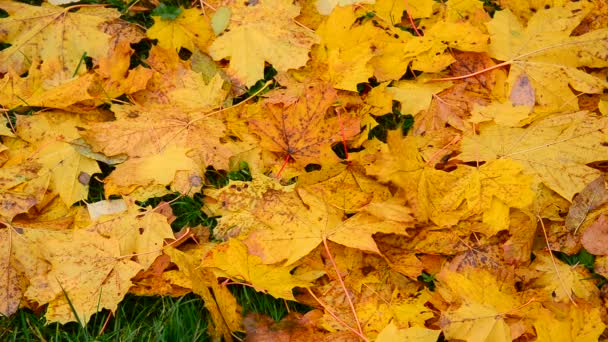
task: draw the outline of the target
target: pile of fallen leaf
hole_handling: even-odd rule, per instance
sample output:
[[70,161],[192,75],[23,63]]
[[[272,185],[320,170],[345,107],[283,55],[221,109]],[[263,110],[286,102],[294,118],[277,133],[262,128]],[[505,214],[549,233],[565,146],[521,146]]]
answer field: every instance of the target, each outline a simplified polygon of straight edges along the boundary
[[[286,339],[301,340],[435,341],[441,336],[448,340],[487,341],[596,341],[603,335],[608,319],[604,294],[608,265],[608,192],[602,171],[608,156],[608,28],[608,7],[604,1],[501,1],[496,11],[475,0],[396,0],[208,1],[189,9],[161,4],[153,11],[153,25],[147,29],[120,17],[154,9],[136,5],[124,11],[100,5],[33,5],[0,0],[0,109],[2,113],[0,167],[0,313],[11,316],[19,307],[45,308],[48,322],[86,321],[100,309],[114,310],[127,293],[179,296],[192,291],[203,298],[212,320],[210,335],[231,340],[236,332],[246,332],[252,340]],[[277,324],[262,316],[241,317],[241,310],[226,284],[243,284],[278,298],[297,301],[315,308],[304,315],[292,314]],[[217,217],[217,227],[191,227],[175,234],[169,224],[174,217],[167,202],[155,208],[139,206],[143,201],[177,192],[187,196],[204,193],[204,214]],[[232,181],[220,189],[210,186],[205,171],[230,172],[247,163],[252,181]],[[103,180],[106,200],[85,204],[91,180],[100,177],[102,164],[115,167]],[[384,135],[372,134],[387,113],[402,120]],[[584,265],[564,262],[564,258],[585,252],[593,259]],[[415,121],[405,136],[401,123],[407,113]],[[143,41],[149,49],[140,63],[134,62]],[[263,78],[271,66],[277,72],[273,79]]]

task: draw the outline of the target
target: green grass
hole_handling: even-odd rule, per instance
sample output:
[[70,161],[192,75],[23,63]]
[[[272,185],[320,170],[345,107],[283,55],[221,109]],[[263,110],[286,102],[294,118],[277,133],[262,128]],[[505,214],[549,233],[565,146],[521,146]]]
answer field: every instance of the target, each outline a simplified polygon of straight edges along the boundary
[[[62,325],[56,323],[46,324],[44,317],[27,309],[22,309],[9,318],[0,318],[0,341],[166,341],[211,341],[207,329],[209,316],[201,299],[195,295],[191,294],[179,298],[161,297],[140,297],[129,295],[119,304],[116,315],[109,316],[109,310],[104,310],[92,316],[85,328],[74,322]],[[231,285],[230,289],[243,309],[243,315],[250,313],[266,314],[278,322],[291,311],[306,312],[310,308],[298,303],[277,299],[269,295],[257,292],[249,287]]]
[[552,251],[556,258],[571,266],[582,265],[591,273],[591,277],[584,279],[587,280],[593,280],[598,288],[600,288],[608,283],[608,280],[603,276],[595,272],[594,264],[595,260],[595,256],[591,254],[587,251],[585,249],[581,249],[577,254],[571,255],[566,254],[562,252],[556,251]]
[[312,308],[296,302],[277,299],[267,294],[258,292],[249,287],[237,285],[231,285],[228,287],[243,309],[243,316],[250,313],[266,314],[276,321],[278,321],[285,317],[290,312],[299,312],[303,313],[308,311]]
[[92,316],[85,328],[76,323],[70,323],[63,325],[55,323],[46,325],[44,318],[26,309],[19,310],[16,314],[8,318],[0,318],[0,341],[134,341],[206,341],[210,340],[207,334],[207,313],[204,308],[203,301],[194,295],[188,295],[180,298],[158,297],[138,297],[129,295],[119,306],[115,316],[108,320],[109,312],[105,310]]

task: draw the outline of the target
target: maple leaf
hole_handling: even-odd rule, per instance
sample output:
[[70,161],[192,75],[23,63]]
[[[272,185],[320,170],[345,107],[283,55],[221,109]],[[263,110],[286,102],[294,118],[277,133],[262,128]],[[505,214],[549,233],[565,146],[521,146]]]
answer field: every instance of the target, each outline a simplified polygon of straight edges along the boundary
[[298,186],[304,187],[311,193],[321,194],[326,199],[327,203],[346,212],[353,212],[367,204],[373,201],[381,201],[386,200],[391,196],[388,188],[376,182],[365,174],[363,166],[357,165],[354,161],[347,164],[335,164],[334,166],[317,171],[304,174],[298,178]]
[[152,16],[155,22],[146,32],[147,36],[153,39],[158,39],[160,47],[173,51],[178,51],[182,47],[192,51],[196,49],[204,51],[208,42],[212,36],[211,27],[207,17],[202,17],[200,10],[195,8],[187,9],[180,8],[179,14],[174,18],[164,18],[161,16]]
[[589,299],[595,297],[598,289],[591,281],[587,280],[590,276],[586,269],[582,265],[570,266],[558,261],[552,261],[552,257],[544,253],[537,253],[536,258],[530,268],[538,272],[539,276],[533,280],[534,287],[540,288],[546,300],[567,301],[574,296],[584,299]]
[[483,165],[476,169],[465,167],[459,175],[460,179],[454,183],[441,202],[441,208],[456,210],[466,197],[468,213],[464,215],[475,213],[483,213],[482,221],[492,227],[485,233],[489,236],[509,227],[509,207],[525,208],[533,202],[535,194],[532,190],[532,176],[522,175],[522,166],[512,160],[500,159]]
[[390,322],[378,335],[375,341],[382,342],[389,342],[398,340],[403,341],[412,340],[422,342],[432,342],[436,341],[439,336],[441,332],[440,330],[433,330],[422,327],[413,327],[401,329],[393,322]]
[[352,27],[358,17],[354,7],[346,7],[337,7],[325,21],[318,27],[317,32],[321,38],[321,44],[313,53],[318,55],[315,59],[326,60],[328,65],[329,75],[333,85],[338,89],[355,91],[358,83],[365,82],[374,74],[371,66],[367,64],[373,56],[372,48],[373,43],[368,39],[375,34],[375,30],[369,22],[363,25]]
[[555,313],[548,310],[539,310],[540,312],[534,315],[536,319],[533,324],[536,331],[539,341],[596,341],[600,339],[600,335],[604,332],[606,325],[602,322],[600,310],[594,307],[590,307],[590,305],[576,306],[571,305],[568,309],[560,313]]
[[[474,105],[488,105],[491,99],[496,98],[499,87],[495,86],[501,74],[496,70],[492,70],[485,73],[471,77],[459,82],[455,81],[453,86],[433,96],[430,107],[417,115],[417,119],[414,125],[416,134],[441,129],[446,123],[455,128],[462,131],[466,129],[465,121],[476,106]],[[491,69],[496,63],[486,53],[460,52],[453,54],[454,62],[450,66],[451,75],[458,77],[482,70]]]
[[290,69],[296,69],[306,64],[310,47],[319,40],[316,35],[310,31],[297,25],[293,20],[300,12],[299,6],[285,3],[277,0],[261,0],[254,5],[248,6],[241,3],[231,6],[232,13],[228,30],[215,40],[209,48],[209,53],[215,60],[230,57],[230,66],[228,70],[234,77],[246,86],[250,86],[263,77],[264,61],[270,62],[277,71],[286,71]]
[[10,47],[0,51],[0,72],[6,72],[11,68],[18,73],[26,72],[28,65],[27,61],[36,60],[48,61],[59,60],[59,67],[56,72],[63,79],[71,78],[73,74],[82,73],[84,68],[79,71],[78,67],[84,54],[95,59],[103,58],[107,53],[109,36],[101,31],[99,27],[102,23],[120,17],[119,11],[112,9],[97,9],[82,8],[76,12],[72,12],[65,8],[50,5],[38,6],[32,6],[6,0],[1,0],[0,8],[9,13],[9,17],[0,19],[0,28],[9,38]]
[[337,99],[335,90],[326,86],[309,85],[305,91],[302,97],[292,104],[276,103],[266,103],[267,117],[249,120],[249,125],[261,138],[261,146],[269,151],[282,153],[295,162],[295,167],[302,168],[310,163],[328,163],[338,159],[331,150],[331,143],[338,141],[343,138],[348,139],[359,133],[359,119],[345,114],[341,118],[328,116],[327,111]]
[[484,270],[469,269],[463,274],[449,271],[445,269],[437,276],[440,281],[439,293],[450,302],[460,301],[462,303],[458,308],[447,310],[442,314],[441,323],[443,332],[450,338],[468,340],[486,340],[507,341],[511,340],[511,330],[502,313],[510,312],[518,307],[518,301],[509,294],[515,293],[514,286],[507,283],[499,283],[495,276]]
[[9,316],[15,313],[19,307],[22,298],[27,286],[27,276],[21,268],[21,264],[13,255],[14,253],[11,248],[13,231],[9,228],[2,228],[0,231],[0,250],[4,252],[0,256],[0,269],[4,270],[5,274],[0,285],[0,315]]
[[69,78],[65,80],[56,79],[55,74],[60,71],[61,66],[59,61],[53,59],[43,63],[34,58],[27,77],[20,77],[18,73],[11,69],[0,81],[0,99],[2,103],[11,108],[24,105],[29,106],[42,106],[58,108],[64,108],[80,101],[89,100],[95,98],[87,91],[94,85],[95,79],[95,74],[88,74],[81,77],[73,78]]
[[608,194],[603,174],[592,182],[591,182],[580,192],[574,198],[565,221],[566,228],[571,231],[577,231],[586,219],[590,212],[608,201]]
[[[213,339],[232,340],[234,333],[247,331],[247,339],[356,340],[435,340],[441,335],[452,340],[598,340],[604,331],[605,311],[595,277],[608,274],[605,216],[606,126],[606,68],[607,6],[599,0],[589,2],[500,0],[504,10],[495,12],[478,0],[453,0],[439,4],[432,0],[376,1],[327,0],[286,3],[276,0],[213,2],[187,9],[161,4],[151,12],[131,6],[139,25],[119,19],[119,11],[93,5],[35,6],[0,0],[0,110],[6,114],[0,120],[0,229],[0,314],[12,314],[20,307],[47,307],[47,321],[85,321],[103,306],[113,311],[126,293],[179,296],[191,292],[202,297],[211,318],[208,331]],[[242,319],[240,305],[225,284],[251,288],[317,308],[304,316],[293,314],[278,323],[258,315]],[[133,202],[177,192],[187,195],[204,191],[202,214],[217,220],[217,227],[185,227],[174,235],[170,225],[180,225],[167,202],[143,209]],[[122,199],[75,205],[78,201],[98,197],[86,185],[103,181],[105,196],[129,195]],[[588,259],[581,265],[567,265],[545,250],[545,244],[567,261]],[[145,25],[153,15],[154,26]]]
[[243,281],[251,284],[256,290],[268,293],[276,298],[283,298],[289,300],[295,300],[292,293],[293,288],[297,287],[301,287],[305,288],[311,286],[310,280],[304,279],[300,277],[292,275],[291,272],[294,266],[280,266],[263,264],[261,259],[254,255],[249,255],[246,245],[235,239],[230,239],[228,242],[215,247],[207,254],[203,260],[202,266],[217,269],[216,276],[230,278],[237,281]]
[[109,45],[115,47],[108,50],[106,55],[99,59],[99,69],[95,69],[95,73],[64,76],[60,59],[56,58],[41,60],[37,57],[33,58],[26,77],[22,77],[17,71],[10,69],[0,82],[0,99],[6,106],[13,107],[25,105],[30,106],[44,106],[58,108],[64,108],[79,102],[96,103],[105,103],[110,99],[126,93],[132,93],[145,88],[153,72],[140,66],[129,71],[130,61],[129,56],[133,53],[130,44],[140,41],[144,34],[132,28],[118,23],[104,23],[104,33],[113,35],[109,40]]
[[203,257],[203,249],[193,249],[186,253],[170,247],[165,250],[166,254],[170,256],[172,262],[176,264],[180,269],[191,281],[193,292],[201,296],[211,317],[213,325],[210,328],[212,336],[223,337],[228,341],[232,341],[231,332],[236,331],[241,331],[241,310],[235,298],[226,287],[218,284],[210,269],[199,267]]
[[322,313],[318,310],[312,310],[303,315],[295,312],[290,313],[278,323],[265,315],[257,314],[248,314],[245,318],[243,322],[246,328],[248,339],[257,340],[264,340],[268,341],[273,340],[281,341],[286,340],[317,341],[324,341],[331,338],[340,340],[349,341],[349,335],[342,333],[335,333],[327,332],[318,325]]
[[170,147],[195,148],[202,164],[213,165],[218,168],[228,169],[228,160],[232,153],[228,147],[220,142],[220,138],[224,136],[225,127],[221,120],[211,117],[199,112],[193,113],[186,113],[167,106],[145,107],[134,105],[113,106],[114,113],[118,117],[116,121],[93,124],[83,135],[93,148],[109,156],[125,153],[130,157],[144,157],[154,155]]
[[552,116],[535,122],[527,128],[512,128],[489,124],[481,127],[480,134],[474,136],[466,135],[462,143],[462,153],[459,158],[465,161],[488,161],[498,159],[512,159],[523,165],[526,171],[534,175],[549,187],[568,200],[572,200],[574,195],[579,192],[589,183],[599,175],[600,172],[585,165],[589,162],[608,159],[608,149],[603,142],[607,121],[603,118],[597,118],[583,111]]
[[586,228],[584,232],[582,237],[581,242],[586,250],[595,255],[608,255],[608,251],[605,246],[607,242],[605,238],[608,226],[608,222],[603,214],[598,219],[598,220]]
[[574,3],[561,7],[554,7],[537,13],[531,17],[525,30],[510,10],[501,11],[487,24],[490,37],[489,55],[496,59],[510,62],[511,68],[507,82],[513,85],[522,73],[527,74],[536,93],[536,101],[539,105],[560,110],[578,110],[576,96],[569,87],[581,92],[590,93],[600,93],[608,86],[608,82],[578,69],[580,67],[608,67],[604,52],[607,47],[605,42],[608,35],[608,29],[597,30],[575,37],[569,37],[572,31],[586,15],[590,9],[584,5]]
[[428,108],[434,95],[451,86],[451,83],[425,83],[421,80],[419,81],[400,81],[394,84],[390,87],[386,88],[388,93],[393,95],[394,100],[401,102],[401,112],[415,115]]
[[[375,232],[406,234],[405,230],[411,223],[411,218],[407,215],[389,220],[380,213],[376,216],[366,213],[362,213],[342,222],[342,211],[334,208],[321,199],[313,195],[304,189],[298,189],[296,193],[289,188],[283,188],[262,178],[255,183],[233,182],[227,187],[209,195],[219,200],[218,212],[224,213],[218,224],[218,231],[223,231],[224,238],[237,236],[245,242],[251,254],[259,256],[266,265],[284,261],[286,265],[292,264],[307,254],[326,239],[348,246],[378,253],[380,253],[372,237]],[[293,245],[292,241],[297,241],[297,246]]]
[[98,221],[87,227],[87,230],[97,232],[102,235],[119,241],[121,255],[129,255],[134,254],[138,263],[146,270],[162,252],[164,239],[173,239],[174,235],[169,224],[164,216],[155,212],[141,212],[137,206],[132,203],[128,203],[126,213],[121,212],[114,215],[107,215],[100,217]]
[[2,180],[0,183],[0,217],[4,220],[10,222],[17,214],[26,212],[32,207],[41,201],[46,191],[49,184],[49,176],[44,174],[41,164],[33,162],[28,163],[21,163],[18,165],[5,164],[0,170],[0,176]]
[[[203,177],[203,173],[201,169],[193,159],[187,156],[188,150],[171,146],[156,154],[144,157],[130,159],[118,165],[114,171],[105,181],[105,193],[107,197],[115,194],[126,195],[131,193],[139,187],[148,187],[158,185],[166,186],[171,184],[173,189],[183,193],[194,192],[200,187],[200,181]],[[188,180],[185,186],[180,186],[177,179],[180,172],[184,172]]]
[[29,230],[15,239],[15,253],[22,262],[37,257],[27,256],[33,249],[37,250],[36,255],[39,259],[35,263],[48,263],[50,269],[38,268],[37,272],[29,277],[30,283],[24,296],[41,304],[49,304],[45,316],[48,321],[64,323],[77,320],[76,315],[85,324],[89,317],[103,307],[114,311],[132,284],[130,280],[141,268],[139,264],[121,257],[118,240],[105,238],[96,233],[80,230],[70,231]]
[[50,111],[33,116],[19,116],[17,120],[17,134],[38,149],[37,157],[33,158],[51,172],[51,183],[50,188],[59,194],[66,205],[70,205],[87,197],[89,182],[83,179],[101,171],[96,161],[81,154],[73,144],[80,136],[78,127],[86,127],[86,123],[76,116],[62,111],[50,112]]
[[452,225],[457,221],[461,214],[440,210],[443,194],[459,179],[458,175],[437,170],[427,164],[418,149],[418,145],[425,140],[419,137],[404,137],[396,132],[390,132],[385,150],[378,153],[376,162],[366,167],[368,174],[375,175],[383,182],[391,181],[406,191],[407,198],[414,209],[414,214],[417,219],[424,222],[430,219],[440,225]]
[[432,297],[430,293],[425,290],[418,291],[418,292],[405,294],[395,290],[391,299],[391,310],[393,313],[394,318],[393,322],[400,326],[413,326],[424,327],[425,321],[435,316],[430,309],[424,306]]

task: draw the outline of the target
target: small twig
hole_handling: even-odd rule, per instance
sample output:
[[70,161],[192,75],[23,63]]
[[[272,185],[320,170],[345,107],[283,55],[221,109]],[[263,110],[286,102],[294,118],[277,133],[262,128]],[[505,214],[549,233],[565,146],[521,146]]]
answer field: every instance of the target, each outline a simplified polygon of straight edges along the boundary
[[279,179],[282,173],[289,162],[292,159],[290,155],[288,153],[285,157],[281,167],[276,176],[277,179]]
[[238,107],[247,102],[258,95],[263,91],[271,84],[272,84],[273,80],[269,80],[264,84],[265,85],[253,94],[244,100],[235,105],[225,108],[220,109],[212,112],[203,114],[201,117],[195,118],[189,121],[186,125],[187,126],[191,125],[193,123],[203,119],[212,115],[220,113],[224,111]]
[[426,164],[429,166],[430,166],[432,162],[436,159],[441,152],[445,150],[450,146],[459,142],[462,138],[462,136],[461,135],[457,135],[446,145],[444,146],[433,154],[429,159]]
[[574,306],[578,306],[572,297],[569,290],[564,283],[560,273],[557,267],[557,264],[550,245],[548,240],[548,236],[545,228],[544,223],[539,215],[537,215],[537,218],[540,222],[549,254],[557,276],[560,284],[563,290],[566,294],[571,302]]
[[354,317],[359,332],[359,336],[364,336],[362,328],[353,302],[350,296],[337,266],[329,248],[326,237],[324,235],[323,239],[323,243],[326,251],[333,266],[335,272],[346,297]]
[[340,324],[355,334],[363,340],[367,342],[369,341],[367,338],[358,331],[350,326],[336,315],[333,311],[329,309],[328,305],[327,305],[320,300],[308,287],[307,289],[308,291],[315,300],[320,305],[321,305],[326,312],[331,316]]
[[417,36],[421,37],[422,35],[420,31],[418,29],[416,25],[412,16],[411,17],[411,12],[409,8],[408,0],[404,0],[405,2],[405,7],[408,18],[409,21],[411,25]]
[[101,336],[104,332],[113,314],[112,315],[112,311],[110,311],[100,331],[99,330],[98,336]]

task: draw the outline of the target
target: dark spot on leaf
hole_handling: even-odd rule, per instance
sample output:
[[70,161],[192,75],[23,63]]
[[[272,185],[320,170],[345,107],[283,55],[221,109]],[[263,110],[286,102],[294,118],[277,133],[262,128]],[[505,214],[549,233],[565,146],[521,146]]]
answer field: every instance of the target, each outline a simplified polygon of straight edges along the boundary
[[202,178],[200,176],[196,175],[192,175],[189,179],[191,186],[196,187],[197,187],[201,186],[202,182]]
[[317,164],[309,164],[305,166],[306,173],[307,172],[318,171],[322,169],[321,165]]
[[88,185],[90,182],[91,176],[88,174],[84,172],[80,172],[80,173],[77,178],[78,178],[78,181],[83,185]]
[[362,268],[361,267],[361,271],[364,276],[366,276],[375,269],[373,268],[375,267],[370,266],[366,266]]
[[144,231],[144,228],[140,227],[139,229],[138,227],[139,234],[142,235],[143,235]]

